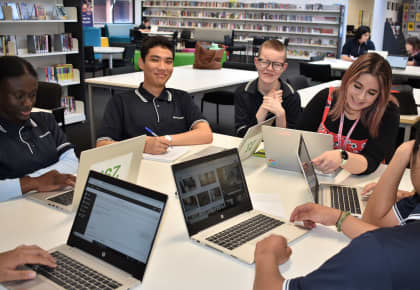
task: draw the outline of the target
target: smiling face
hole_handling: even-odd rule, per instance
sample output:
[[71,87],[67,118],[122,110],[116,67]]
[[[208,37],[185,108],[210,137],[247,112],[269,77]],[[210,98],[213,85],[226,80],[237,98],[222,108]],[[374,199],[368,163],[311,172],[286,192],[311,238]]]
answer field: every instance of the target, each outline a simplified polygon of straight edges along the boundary
[[[286,50],[280,51],[270,48],[266,47],[261,50],[258,58],[255,58],[254,60],[259,76],[259,80],[266,84],[271,84],[276,81],[277,81],[281,74],[285,71],[287,67],[287,63],[285,63],[286,59]],[[267,61],[272,63],[264,68],[262,62]],[[283,66],[279,70],[275,70],[272,65],[279,66]]]
[[1,90],[0,97],[0,115],[7,120],[20,123],[28,119],[33,106],[36,100],[36,94],[38,87],[37,79],[33,76],[27,73],[21,76],[6,79],[0,86]]
[[349,84],[346,95],[345,112],[352,114],[360,114],[362,110],[366,109],[373,104],[378,97],[380,92],[379,83],[376,77],[367,73],[363,73],[359,77]]
[[413,54],[414,50],[413,46],[411,44],[407,43],[405,45],[407,51],[409,55]]
[[145,61],[140,60],[140,66],[144,71],[144,86],[147,87],[160,88],[164,88],[166,83],[170,77],[173,71],[173,56],[172,51],[166,48],[159,46],[155,46],[149,50],[145,58]]

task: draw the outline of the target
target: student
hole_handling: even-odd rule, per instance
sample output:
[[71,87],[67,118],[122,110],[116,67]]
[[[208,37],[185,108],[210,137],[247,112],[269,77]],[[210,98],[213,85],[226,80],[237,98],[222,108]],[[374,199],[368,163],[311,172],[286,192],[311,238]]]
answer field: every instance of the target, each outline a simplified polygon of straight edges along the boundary
[[344,74],[340,88],[327,88],[317,93],[304,110],[297,125],[298,129],[328,134],[334,136],[334,149],[319,156],[312,156],[314,165],[324,173],[330,173],[341,167],[353,174],[367,174],[373,172],[386,157],[391,156],[398,131],[399,121],[399,109],[390,93],[392,72],[389,63],[377,53],[369,53],[359,57]]
[[[208,123],[204,118],[189,94],[183,91],[164,87],[173,72],[173,61],[174,57],[173,44],[164,37],[150,37],[143,45],[141,51],[140,67],[144,72],[144,82],[140,84],[138,89],[112,97],[106,107],[102,127],[99,132],[97,142],[97,147],[141,135],[147,134],[144,152],[152,154],[161,154],[167,151],[169,145],[185,145],[204,144],[212,142],[212,132]],[[158,136],[153,136],[152,132]]]
[[[335,225],[349,237],[353,239],[349,245],[327,261],[316,270],[306,276],[285,280],[279,271],[278,265],[287,261],[291,254],[291,250],[284,238],[280,236],[272,236],[258,243],[255,251],[256,271],[254,290],[285,289],[327,289],[418,289],[420,278],[416,266],[420,258],[420,252],[418,248],[420,237],[420,180],[418,176],[420,172],[420,156],[419,152],[420,136],[420,131],[417,131],[416,140],[403,143],[397,150],[391,162],[382,176],[368,202],[362,220],[335,209],[311,203],[297,207],[291,214],[291,221],[303,221],[306,227],[313,228],[318,223],[328,226]],[[411,180],[417,193],[413,196],[403,199],[396,204],[398,187],[405,169],[411,163]]]
[[410,37],[408,38],[407,38],[405,46],[408,53],[408,60],[407,65],[412,66],[420,66],[420,42],[419,38],[415,37]]
[[261,45],[258,55],[254,60],[259,76],[256,80],[251,81],[239,87],[235,93],[235,123],[236,135],[243,137],[248,129],[248,128],[269,118],[276,116],[276,126],[283,127],[294,128],[301,110],[300,97],[290,84],[280,78],[283,72],[287,69],[286,56],[286,48],[279,40],[268,40]]
[[150,20],[148,18],[144,18],[143,22],[142,23],[138,28],[139,31],[143,33],[145,33],[150,32],[151,28],[150,24]]
[[354,39],[348,40],[345,44],[342,49],[342,54],[341,59],[348,61],[353,61],[361,55],[365,54],[369,50],[375,50],[375,45],[370,39],[370,28],[367,26],[361,26],[356,30]]
[[58,126],[52,114],[44,113],[31,113],[32,108],[35,103],[38,85],[36,72],[30,63],[21,58],[13,56],[0,57],[0,201],[5,201],[20,196],[24,193],[34,190],[41,191],[52,191],[70,185],[74,185],[75,178],[72,174],[76,173],[78,165],[78,160],[74,152],[73,145],[66,141],[66,136]]
[[10,251],[0,253],[0,283],[12,281],[24,280],[28,280],[36,278],[36,272],[32,270],[22,270],[18,268],[27,264],[38,264],[43,265],[54,268],[57,266],[55,260],[49,253],[42,249],[37,246],[28,246],[22,245]]

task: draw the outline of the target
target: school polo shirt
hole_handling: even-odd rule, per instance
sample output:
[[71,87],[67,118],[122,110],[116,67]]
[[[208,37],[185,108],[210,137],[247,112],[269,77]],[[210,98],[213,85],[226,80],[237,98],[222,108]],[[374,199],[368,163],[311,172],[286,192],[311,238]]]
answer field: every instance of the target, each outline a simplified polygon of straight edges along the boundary
[[420,197],[417,193],[413,195],[413,196],[405,198],[401,200],[393,206],[393,209],[394,213],[400,222],[401,225],[417,220],[420,220]]
[[359,57],[359,56],[368,52],[368,50],[375,50],[375,46],[373,42],[369,40],[365,43],[361,43],[356,39],[349,39],[345,44],[342,49],[342,53],[343,55],[347,55],[355,57]]
[[52,114],[38,112],[30,114],[30,118],[20,125],[14,123],[0,117],[0,179],[19,178],[38,170],[49,166],[57,162],[61,154],[74,147],[67,141],[65,135],[58,126],[54,117]]
[[182,133],[192,129],[194,125],[200,122],[207,122],[203,117],[199,109],[194,103],[191,96],[186,92],[179,90],[165,88],[157,98],[144,89],[141,84],[138,89],[117,95],[113,96],[107,105],[105,111],[102,126],[99,132],[97,141],[104,140],[110,140],[119,141],[145,134],[150,135],[144,128],[147,127],[160,136]]
[[[357,289],[358,290],[370,289],[391,290],[412,290],[419,289],[420,281],[420,276],[418,273],[418,267],[420,259],[419,243],[420,239],[420,222],[416,221],[405,225],[388,228],[383,228],[365,233],[355,239],[346,247],[327,261],[316,270],[303,277],[285,280],[283,286],[283,290],[293,290],[297,289],[302,290],[311,289],[334,290],[338,289],[343,290]],[[313,252],[318,251],[315,243],[312,247],[305,250]],[[308,260],[307,263],[312,262]]]

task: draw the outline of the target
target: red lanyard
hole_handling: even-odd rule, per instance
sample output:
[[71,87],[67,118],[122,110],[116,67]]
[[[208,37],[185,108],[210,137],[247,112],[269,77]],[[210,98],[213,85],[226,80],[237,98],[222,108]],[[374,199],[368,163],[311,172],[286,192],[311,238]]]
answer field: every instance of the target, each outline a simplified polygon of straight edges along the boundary
[[340,121],[340,125],[338,135],[338,147],[342,149],[342,150],[346,150],[345,148],[347,143],[357,124],[360,118],[356,119],[352,126],[348,132],[346,138],[345,138],[343,146],[342,145],[341,140],[342,142],[342,134],[344,119],[344,113],[342,113],[341,116]]

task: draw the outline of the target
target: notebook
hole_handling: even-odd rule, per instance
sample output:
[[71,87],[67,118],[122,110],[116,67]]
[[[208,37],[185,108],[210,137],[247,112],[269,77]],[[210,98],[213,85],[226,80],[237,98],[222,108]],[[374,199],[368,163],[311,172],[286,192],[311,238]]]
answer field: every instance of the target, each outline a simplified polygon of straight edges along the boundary
[[185,154],[190,150],[187,146],[170,146],[172,147],[168,147],[167,151],[165,153],[161,154],[152,154],[144,153],[143,156],[144,159],[156,161],[161,162],[173,162]]
[[39,192],[27,194],[28,198],[48,205],[61,210],[72,212],[76,210],[80,200],[82,192],[89,170],[92,169],[122,179],[135,183],[137,179],[145,143],[146,135],[132,138],[112,144],[95,148],[81,152],[79,166],[76,181],[74,188],[68,188],[63,190],[48,192]]
[[56,259],[58,267],[54,268],[36,265],[29,266],[39,273],[34,280],[6,283],[7,289],[129,289],[139,284],[143,279],[149,260],[167,200],[167,196],[163,194],[94,171],[90,171],[84,185],[83,195],[66,244],[50,250],[51,255]]
[[361,193],[362,189],[353,187],[330,184],[320,184],[316,175],[314,167],[311,162],[311,157],[306,146],[303,135],[300,135],[299,145],[297,153],[297,159],[299,163],[301,171],[312,195],[314,202],[325,206],[337,208],[343,211],[349,211],[353,214],[360,217],[365,207],[365,201],[362,201]]
[[256,243],[260,240],[272,234],[278,234],[284,236],[290,242],[305,234],[308,230],[295,226],[287,221],[254,209],[249,194],[237,148],[233,148],[214,154],[172,165],[172,169],[185,221],[190,239],[215,249],[240,260],[250,264],[254,262],[254,254]]

